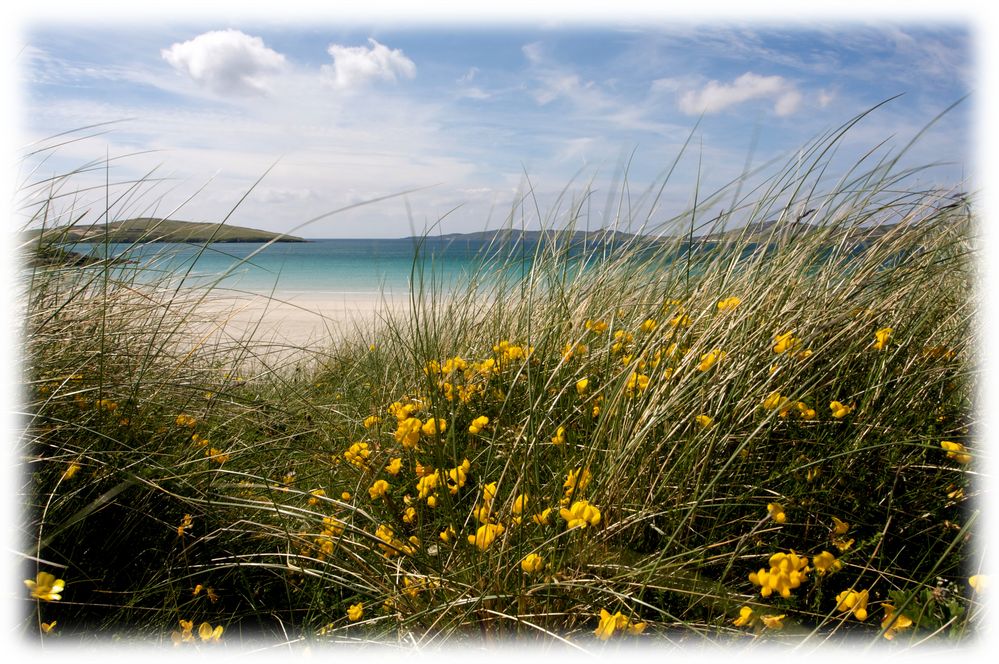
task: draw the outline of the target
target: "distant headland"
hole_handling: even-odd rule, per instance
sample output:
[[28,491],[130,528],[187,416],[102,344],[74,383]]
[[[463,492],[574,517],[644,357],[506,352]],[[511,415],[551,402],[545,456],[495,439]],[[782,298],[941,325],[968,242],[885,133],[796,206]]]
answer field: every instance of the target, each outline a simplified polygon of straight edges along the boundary
[[220,242],[225,243],[256,242],[307,242],[304,238],[225,224],[142,217],[101,224],[61,226],[44,229],[36,229],[26,232],[26,239],[38,241],[40,237],[46,243],[110,242],[121,243],[175,242],[190,243]]

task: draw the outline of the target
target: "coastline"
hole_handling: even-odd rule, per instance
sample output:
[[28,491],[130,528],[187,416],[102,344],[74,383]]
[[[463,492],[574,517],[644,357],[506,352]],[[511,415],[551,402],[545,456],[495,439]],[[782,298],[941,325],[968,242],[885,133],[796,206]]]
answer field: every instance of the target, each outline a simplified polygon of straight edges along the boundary
[[371,330],[380,317],[392,311],[401,311],[409,307],[408,294],[394,295],[380,293],[313,291],[283,291],[265,292],[215,290],[198,308],[207,319],[197,325],[203,343],[248,342],[255,355],[262,353],[271,358],[276,356],[284,359],[301,352],[315,352],[349,336]]

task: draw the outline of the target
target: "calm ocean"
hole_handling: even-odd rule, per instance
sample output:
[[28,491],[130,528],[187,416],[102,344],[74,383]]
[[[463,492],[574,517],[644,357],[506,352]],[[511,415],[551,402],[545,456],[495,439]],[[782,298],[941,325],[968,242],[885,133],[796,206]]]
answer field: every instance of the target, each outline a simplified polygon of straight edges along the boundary
[[[108,255],[126,258],[129,262],[115,268],[124,271],[135,270],[139,280],[152,280],[164,275],[178,276],[189,272],[188,284],[200,285],[217,281],[220,288],[259,292],[280,291],[284,293],[375,294],[382,292],[399,295],[409,292],[415,258],[419,256],[426,280],[432,275],[445,289],[461,283],[478,268],[488,244],[482,240],[430,238],[418,248],[413,239],[320,239],[299,243],[274,243],[264,248],[260,243],[216,243],[205,246],[181,243],[151,243],[143,245],[111,244],[107,246]],[[66,248],[79,252],[104,257],[105,245],[81,243]],[[526,247],[528,257],[533,247]]]

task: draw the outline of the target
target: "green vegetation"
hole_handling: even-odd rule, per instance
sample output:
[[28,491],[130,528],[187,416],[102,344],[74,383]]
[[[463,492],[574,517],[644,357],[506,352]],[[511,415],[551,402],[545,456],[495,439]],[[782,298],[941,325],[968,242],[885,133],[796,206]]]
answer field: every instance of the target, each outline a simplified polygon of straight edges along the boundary
[[221,242],[305,242],[302,238],[225,224],[150,218],[136,218],[101,224],[86,225],[78,224],[31,230],[25,233],[26,239],[42,243],[109,242],[116,243],[182,242],[194,243]]
[[[852,643],[898,649],[969,640],[982,618],[979,536],[981,449],[972,438],[976,373],[973,208],[910,186],[912,172],[896,173],[890,161],[848,173],[831,187],[820,178],[831,141],[821,141],[701,232],[722,233],[724,222],[780,219],[763,245],[731,232],[719,245],[688,253],[679,237],[653,253],[624,241],[586,270],[560,243],[540,243],[523,279],[508,268],[520,255],[496,259],[462,293],[437,293],[430,269],[417,260],[412,306],[296,362],[270,366],[251,340],[192,344],[188,335],[205,292],[147,287],[120,281],[113,270],[36,265],[27,284],[25,321],[24,574],[33,595],[22,629],[34,639],[125,637],[203,649],[259,637],[276,643],[391,642],[405,646],[519,640],[594,649],[625,642],[688,646]],[[781,232],[804,210],[813,209],[810,233]],[[691,210],[666,223],[700,223]],[[581,209],[570,207],[567,228],[573,229]]]

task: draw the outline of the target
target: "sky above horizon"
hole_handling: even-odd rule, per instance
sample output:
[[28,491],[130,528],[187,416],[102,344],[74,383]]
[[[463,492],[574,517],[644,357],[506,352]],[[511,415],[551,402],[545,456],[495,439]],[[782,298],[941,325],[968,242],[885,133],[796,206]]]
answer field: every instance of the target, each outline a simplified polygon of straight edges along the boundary
[[[110,199],[113,218],[156,216],[229,223],[310,237],[403,237],[433,226],[434,232],[472,232],[505,225],[514,209],[515,225],[564,224],[569,210],[586,200],[581,225],[594,228],[628,217],[664,222],[747,170],[773,162],[759,178],[766,177],[813,139],[890,97],[900,95],[857,124],[838,145],[826,178],[832,183],[870,150],[897,151],[947,107],[974,91],[978,81],[969,26],[958,23],[817,22],[784,26],[759,22],[682,22],[664,17],[626,23],[444,26],[366,23],[187,20],[87,25],[33,24],[24,29],[17,65],[20,102],[18,139],[25,157],[18,173],[22,183],[80,171],[57,185],[63,218],[87,212],[95,221]],[[939,164],[915,175],[916,186],[973,189],[972,98],[947,113],[907,153],[901,165]],[[641,208],[651,200],[689,139],[654,209]],[[711,202],[704,214],[720,212],[722,202]]]

